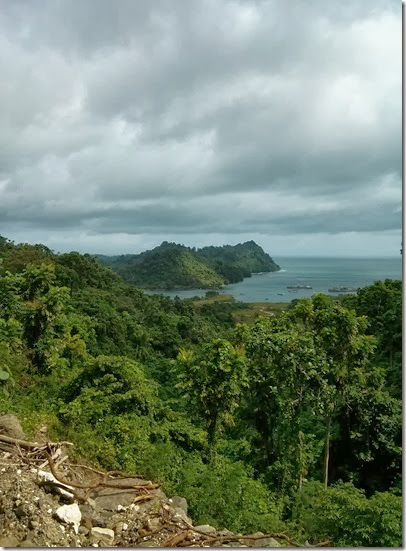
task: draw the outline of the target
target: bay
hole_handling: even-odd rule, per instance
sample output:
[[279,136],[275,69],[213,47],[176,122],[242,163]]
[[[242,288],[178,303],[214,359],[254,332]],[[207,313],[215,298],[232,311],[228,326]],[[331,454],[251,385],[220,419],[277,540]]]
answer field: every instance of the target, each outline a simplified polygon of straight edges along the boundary
[[[359,259],[351,258],[312,258],[274,257],[275,262],[281,267],[281,271],[268,273],[254,274],[249,278],[245,278],[242,282],[228,285],[220,290],[220,294],[231,294],[238,300],[244,302],[289,302],[295,298],[308,297],[317,292],[321,292],[331,295],[337,294],[328,291],[329,288],[338,287],[345,287],[358,288],[371,284],[375,281],[388,279],[402,279],[402,258],[375,258],[371,259],[363,258]],[[207,291],[203,289],[190,289],[186,290],[145,291],[152,294],[158,293],[171,297],[190,298],[196,296],[203,297]],[[311,286],[312,289],[288,290],[287,286],[304,285]]]

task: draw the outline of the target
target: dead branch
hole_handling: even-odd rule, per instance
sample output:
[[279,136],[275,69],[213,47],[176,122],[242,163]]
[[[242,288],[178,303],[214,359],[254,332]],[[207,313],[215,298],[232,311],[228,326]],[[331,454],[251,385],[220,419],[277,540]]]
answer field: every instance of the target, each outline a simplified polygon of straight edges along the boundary
[[67,467],[74,468],[80,468],[91,471],[101,476],[105,476],[105,473],[83,464],[73,464],[69,463],[68,465],[67,463]]
[[183,523],[187,526],[189,530],[199,534],[206,538],[201,542],[195,543],[197,545],[211,543],[217,541],[228,541],[251,540],[256,540],[272,538],[276,539],[280,539],[286,541],[290,546],[295,547],[303,547],[303,545],[293,540],[285,534],[281,533],[274,534],[272,533],[259,536],[249,535],[245,535],[211,536],[194,528],[191,524],[184,519],[182,519]]
[[183,542],[191,537],[191,531],[187,530],[174,535],[164,542],[163,547],[174,547],[178,546],[181,542]]
[[44,450],[50,447],[58,447],[64,445],[69,446],[73,446],[74,444],[66,441],[55,443],[50,442],[46,443],[31,442],[6,436],[7,435],[0,434],[0,441],[11,444],[15,446],[19,446],[25,449],[29,449]]
[[160,484],[146,484],[123,484],[117,485],[114,481],[114,479],[110,481],[102,480],[96,481],[91,484],[80,484],[70,481],[64,480],[62,476],[56,471],[54,463],[49,453],[45,451],[51,471],[55,478],[60,482],[67,485],[71,486],[75,488],[86,489],[95,489],[98,487],[103,487],[125,489],[142,489],[149,490],[159,488]]
[[35,449],[40,448],[45,446],[43,445],[38,443],[32,442],[27,441],[10,437],[1,434],[0,437],[0,441],[8,443],[14,445],[18,445],[24,448],[25,449]]

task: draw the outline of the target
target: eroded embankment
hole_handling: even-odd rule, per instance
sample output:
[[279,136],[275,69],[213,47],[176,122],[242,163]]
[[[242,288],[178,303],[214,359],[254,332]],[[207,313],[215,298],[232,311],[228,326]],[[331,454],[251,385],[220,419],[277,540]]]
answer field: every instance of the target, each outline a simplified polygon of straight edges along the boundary
[[299,545],[283,534],[266,534],[259,533],[248,535],[234,534],[227,530],[218,531],[209,525],[194,526],[192,519],[187,515],[187,500],[178,496],[168,498],[158,485],[143,479],[140,475],[131,476],[116,472],[103,472],[86,465],[71,464],[69,457],[70,444],[66,442],[47,442],[45,436],[34,443],[26,440],[17,419],[11,415],[0,416],[0,546],[5,547],[91,547],[133,547],[222,546],[231,547],[240,546],[271,547]]

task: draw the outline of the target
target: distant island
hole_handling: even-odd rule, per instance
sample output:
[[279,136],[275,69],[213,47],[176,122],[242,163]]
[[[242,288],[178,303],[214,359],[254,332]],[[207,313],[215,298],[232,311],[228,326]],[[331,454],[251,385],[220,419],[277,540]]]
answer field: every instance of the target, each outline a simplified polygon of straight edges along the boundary
[[148,289],[190,289],[194,288],[217,289],[226,284],[239,282],[255,273],[262,272],[273,272],[281,269],[266,252],[257,244],[253,240],[233,246],[229,245],[219,246],[209,246],[199,249],[187,247],[183,245],[165,241],[154,249],[137,254],[129,254],[117,256],[94,255],[104,264],[109,266],[127,282]]

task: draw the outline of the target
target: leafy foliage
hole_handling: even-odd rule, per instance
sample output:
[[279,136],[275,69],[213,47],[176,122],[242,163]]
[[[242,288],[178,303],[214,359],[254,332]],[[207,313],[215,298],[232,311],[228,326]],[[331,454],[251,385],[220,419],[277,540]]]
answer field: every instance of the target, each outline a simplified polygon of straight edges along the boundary
[[242,244],[241,243],[234,246],[226,245],[219,247],[209,246],[198,250],[197,253],[207,261],[224,279],[226,283],[233,283],[241,281],[244,277],[250,277],[252,273],[279,271],[280,268],[267,253],[253,241],[249,241]]
[[188,497],[191,513],[196,521],[203,524],[208,524],[221,528],[227,528],[237,532],[241,530],[252,532],[260,530],[264,532],[279,531],[283,525],[280,519],[281,511],[281,506],[276,499],[266,487],[258,481],[252,478],[252,474],[243,463],[230,461],[221,456],[214,467],[210,467],[202,462],[200,458],[192,457],[185,462],[179,484],[179,491]]
[[296,499],[294,517],[301,529],[310,540],[315,541],[331,538],[336,546],[364,546],[400,547],[402,543],[402,501],[400,496],[396,496],[388,492],[377,493],[369,499],[365,497],[364,493],[350,483],[339,483],[326,489],[319,483],[312,482],[303,486]]
[[[287,311],[236,326],[233,315],[242,305],[213,296],[197,301],[145,295],[138,287],[124,283],[118,275],[91,256],[75,253],[57,255],[42,245],[17,245],[0,237],[0,385],[3,411],[19,414],[28,433],[34,433],[39,423],[47,422],[51,437],[73,440],[80,455],[105,468],[140,472],[160,482],[167,493],[186,496],[194,521],[239,531],[286,531],[299,540],[315,543],[328,539],[341,546],[397,546],[401,544],[401,460],[402,456],[401,349],[401,283],[387,280],[360,290],[356,296],[336,299],[314,294],[312,299],[294,300]],[[169,256],[199,259],[197,277],[243,278],[244,269],[263,271],[263,251],[252,242],[234,247],[206,248],[200,252],[168,243],[155,260],[162,262],[159,278],[162,283]],[[170,282],[178,268],[187,272],[191,265],[179,265],[166,282]]]
[[118,271],[126,281],[145,287],[155,289],[188,288],[220,288],[224,280],[205,261],[201,259],[190,249],[181,245],[165,242],[153,250],[144,252],[138,255],[125,255],[112,261],[102,256],[102,261],[110,264],[112,268]]
[[280,267],[255,243],[251,241],[246,243],[233,246],[228,245],[221,247],[206,247],[198,250],[173,243],[164,242],[159,246],[150,251],[146,251],[138,255],[125,255],[114,257],[99,256],[100,260],[114,269],[127,281],[151,289],[167,289],[198,288],[215,289],[220,287],[225,283],[241,281],[245,277],[250,277],[253,272],[277,271]]
[[208,435],[209,452],[212,460],[214,459],[215,444],[219,432],[224,425],[232,424],[233,420],[232,416],[237,407],[243,388],[248,382],[246,377],[245,362],[241,351],[231,345],[227,340],[216,339],[204,346],[201,352],[197,357],[189,350],[181,350],[178,356],[180,370],[178,370],[179,381],[178,386],[184,394],[186,399],[190,399],[199,414],[204,418]]

